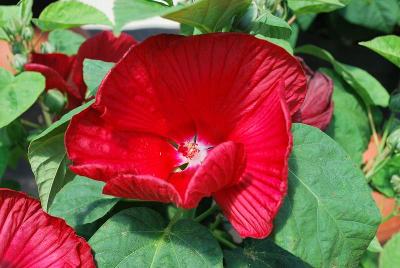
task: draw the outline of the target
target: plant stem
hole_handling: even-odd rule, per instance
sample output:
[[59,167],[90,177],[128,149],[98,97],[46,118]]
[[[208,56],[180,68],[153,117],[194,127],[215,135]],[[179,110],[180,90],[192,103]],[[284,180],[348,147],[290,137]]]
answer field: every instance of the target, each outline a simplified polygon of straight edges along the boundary
[[216,230],[212,232],[213,235],[215,239],[225,246],[231,249],[233,249],[237,248],[237,245],[223,237],[222,237],[218,231],[219,230]]
[[52,123],[52,119],[50,114],[47,109],[47,108],[42,101],[41,99],[39,102],[39,104],[41,108],[44,120],[47,127],[49,127]]
[[389,134],[390,129],[392,125],[393,121],[395,117],[396,116],[392,113],[389,118],[386,126],[383,133],[381,141],[378,152],[380,153],[383,150],[386,143],[386,140]]
[[214,213],[219,209],[217,205],[213,204],[215,205],[213,205],[208,209],[204,212],[194,219],[194,221],[199,222],[203,221],[206,218]]
[[21,123],[26,126],[37,129],[40,129],[41,127],[40,125],[35,123],[28,120],[22,119],[21,117]]
[[294,15],[288,20],[288,24],[290,25],[293,24],[296,20],[297,19],[296,15]]
[[378,136],[376,130],[375,124],[373,120],[371,108],[370,106],[367,106],[367,112],[370,125],[373,134],[373,138],[377,148],[378,152],[379,152],[380,145]]
[[170,230],[175,223],[180,219],[184,212],[184,210],[182,209],[178,209],[170,221],[166,229],[166,230]]

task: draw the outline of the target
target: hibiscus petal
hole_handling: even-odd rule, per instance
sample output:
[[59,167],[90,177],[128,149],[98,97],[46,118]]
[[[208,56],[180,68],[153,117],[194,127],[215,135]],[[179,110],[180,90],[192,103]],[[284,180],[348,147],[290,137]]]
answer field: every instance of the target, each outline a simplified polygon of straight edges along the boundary
[[178,193],[173,186],[169,183],[162,179],[151,176],[138,176],[127,174],[129,175],[122,175],[107,181],[102,193],[124,198],[137,199],[149,201],[155,201],[167,203],[174,203],[179,204],[181,203],[181,199]]
[[[251,110],[263,92],[267,90],[279,79],[284,80],[285,94],[292,113],[300,107],[305,94],[306,80],[302,69],[297,60],[278,46],[252,36],[238,33],[218,33],[185,37],[179,37],[168,35],[155,36],[132,48],[105,81],[99,90],[99,97],[96,105],[103,108],[105,118],[113,118],[118,127],[125,129],[142,128],[156,121],[160,126],[157,133],[164,136],[166,131],[173,132],[177,129],[187,132],[189,122],[194,121],[196,130],[199,136],[215,144],[223,141],[239,119]],[[140,108],[144,111],[136,115],[137,106],[147,103],[149,108]],[[184,135],[169,135],[170,138],[179,139]],[[110,92],[122,91],[119,95]],[[168,129],[163,122],[168,122]]]
[[243,145],[229,141],[219,145],[213,149],[211,151],[205,160],[193,176],[185,189],[186,189],[184,196],[184,203],[180,205],[185,208],[195,208],[202,198],[207,197],[223,188],[236,184],[240,178],[246,165],[246,157]]
[[214,197],[226,216],[242,237],[265,238],[271,231],[274,218],[285,196],[287,187],[288,158],[291,150],[292,138],[290,131],[290,115],[283,96],[282,97],[283,82],[275,84],[273,88],[264,96],[261,103],[253,113],[241,121],[230,137],[231,140],[243,144],[246,152],[247,164],[242,177],[237,185],[217,192]]
[[123,33],[118,37],[115,37],[112,32],[108,31],[104,31],[100,33],[85,41],[80,47],[76,56],[76,61],[73,66],[72,73],[72,77],[73,81],[77,86],[83,99],[86,93],[87,88],[84,82],[83,77],[83,65],[84,59],[91,59],[104,61],[109,62],[116,62],[120,60],[128,50],[132,46],[136,44],[136,42],[130,35]]
[[0,189],[0,267],[18,267],[22,268],[35,267],[95,267],[94,261],[88,243],[83,239],[77,236],[72,228],[67,225],[64,220],[50,216],[40,209],[40,203],[36,200],[25,195],[25,194],[5,189]]
[[175,149],[163,139],[154,135],[150,134],[134,132],[120,131],[115,129],[107,122],[102,119],[97,111],[93,108],[89,108],[73,117],[66,133],[65,142],[69,159],[73,162],[71,168],[75,173],[99,180],[106,181],[115,177],[120,174],[134,174],[149,175],[157,177],[166,178],[176,165],[177,159],[177,153]]

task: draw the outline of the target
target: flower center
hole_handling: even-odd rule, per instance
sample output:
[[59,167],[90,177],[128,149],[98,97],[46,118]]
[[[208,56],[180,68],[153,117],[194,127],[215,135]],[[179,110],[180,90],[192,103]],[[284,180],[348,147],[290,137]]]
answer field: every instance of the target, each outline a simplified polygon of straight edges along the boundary
[[204,145],[196,141],[196,138],[192,138],[194,139],[179,144],[177,150],[180,155],[181,161],[180,167],[178,167],[182,170],[186,169],[188,167],[199,165],[203,162],[207,155],[208,151],[211,147],[209,146]]

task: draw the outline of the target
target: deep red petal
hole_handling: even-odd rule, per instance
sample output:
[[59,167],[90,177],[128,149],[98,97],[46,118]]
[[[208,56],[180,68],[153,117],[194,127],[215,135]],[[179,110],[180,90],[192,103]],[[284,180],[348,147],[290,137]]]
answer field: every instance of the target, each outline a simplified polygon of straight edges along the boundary
[[53,89],[57,89],[67,94],[70,98],[74,99],[81,100],[80,95],[76,88],[72,85],[69,85],[66,81],[56,70],[44,65],[40,64],[33,63],[29,63],[24,66],[25,70],[28,71],[33,71],[41,73],[45,78],[46,80],[46,90]]
[[83,63],[84,59],[89,59],[100,60],[108,62],[116,62],[120,60],[128,50],[132,46],[136,44],[136,42],[130,35],[123,33],[118,37],[115,37],[112,32],[108,31],[104,31],[90,38],[83,43],[79,49],[76,57],[76,61],[73,66],[72,75],[73,82],[76,84],[83,99],[86,93],[87,88],[84,82],[83,77]]
[[242,120],[229,138],[244,145],[247,158],[247,164],[242,177],[237,185],[217,192],[214,196],[216,201],[221,207],[226,216],[242,237],[264,238],[272,231],[273,220],[285,196],[287,187],[288,158],[291,150],[292,138],[290,131],[291,122],[289,112],[282,94],[283,82],[276,84],[265,96],[255,112]]
[[104,121],[96,110],[89,108],[73,117],[66,133],[65,142],[69,159],[73,162],[71,168],[75,173],[99,180],[106,181],[112,179],[120,174],[146,175],[164,178],[168,177],[169,173],[173,170],[178,160],[176,150],[162,138],[150,134],[134,132],[121,131],[113,128],[109,122]]
[[[124,129],[142,128],[156,121],[158,134],[165,135],[178,140],[191,128],[190,121],[195,123],[195,130],[199,136],[215,144],[221,142],[232,129],[239,118],[250,112],[262,93],[268,90],[279,78],[284,81],[286,98],[292,114],[298,109],[303,101],[306,87],[306,81],[302,68],[296,59],[277,46],[249,35],[234,33],[217,33],[212,34],[183,37],[164,35],[153,37],[132,48],[118,65],[109,75],[99,90],[99,97],[96,105],[103,109],[105,118],[112,118],[118,127]],[[147,104],[149,108],[141,107],[138,115],[139,106]],[[185,133],[175,133],[177,129]]]
[[150,176],[137,176],[128,174],[126,175],[122,175],[107,181],[102,193],[124,198],[137,199],[149,201],[156,201],[165,203],[169,203],[171,202],[177,204],[181,204],[181,199],[178,193],[172,185],[166,181],[162,179]]
[[52,69],[58,73],[64,80],[68,80],[69,76],[71,72],[72,65],[73,65],[75,60],[75,56],[69,56],[64,54],[58,53],[45,54],[37,53],[31,53],[30,63],[38,64],[46,66]]
[[73,229],[66,224],[64,220],[50,216],[41,209],[38,201],[26,196],[25,194],[5,189],[0,189],[0,267],[8,268],[15,267],[23,268],[34,267],[75,267],[90,268],[95,266],[90,247],[86,241],[76,235]]

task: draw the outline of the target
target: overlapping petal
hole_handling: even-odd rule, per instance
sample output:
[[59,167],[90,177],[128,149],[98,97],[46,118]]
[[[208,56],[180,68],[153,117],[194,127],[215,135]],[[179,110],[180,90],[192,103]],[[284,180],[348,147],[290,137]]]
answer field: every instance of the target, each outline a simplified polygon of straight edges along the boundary
[[95,266],[90,247],[86,241],[75,234],[72,228],[67,225],[64,220],[50,216],[42,210],[38,201],[26,196],[25,194],[5,189],[0,189],[0,267],[5,268],[9,268],[16,267],[20,268],[43,267],[63,267],[90,268]]
[[283,95],[283,81],[274,84],[275,91],[271,88],[253,114],[248,117],[242,119],[230,136],[231,140],[244,144],[247,158],[247,164],[243,174],[238,184],[218,192],[214,196],[226,216],[242,237],[264,238],[271,232],[274,218],[283,201],[287,188],[288,159],[292,144],[292,137],[290,131],[290,116]]

